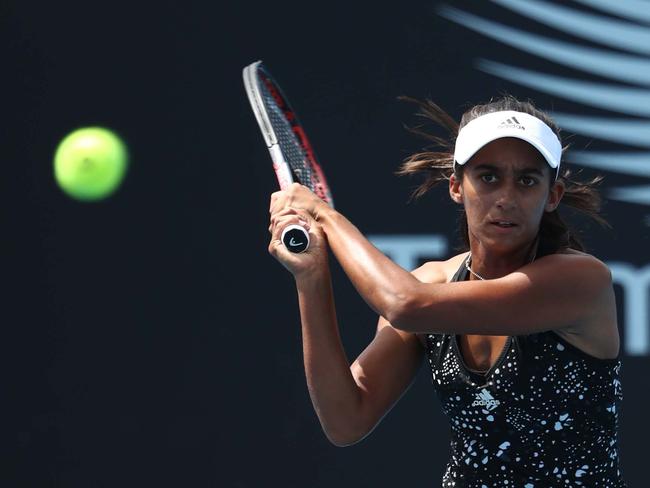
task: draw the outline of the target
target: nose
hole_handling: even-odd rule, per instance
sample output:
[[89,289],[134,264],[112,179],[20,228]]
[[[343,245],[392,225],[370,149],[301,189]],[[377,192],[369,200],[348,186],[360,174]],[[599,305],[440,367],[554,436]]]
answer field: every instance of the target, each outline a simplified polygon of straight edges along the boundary
[[516,208],[517,204],[517,198],[516,189],[514,185],[510,184],[505,184],[501,186],[496,202],[497,207],[503,210],[510,210]]

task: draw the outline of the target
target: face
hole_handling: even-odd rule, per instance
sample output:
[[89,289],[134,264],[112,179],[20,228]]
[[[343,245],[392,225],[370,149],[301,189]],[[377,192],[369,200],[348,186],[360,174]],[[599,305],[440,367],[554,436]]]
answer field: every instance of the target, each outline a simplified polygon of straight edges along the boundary
[[539,152],[531,144],[516,138],[502,138],[489,143],[480,150],[464,165],[462,178],[458,179],[453,175],[450,181],[450,194],[453,200],[464,206],[467,218],[470,241],[473,246],[477,241],[496,252],[503,253],[511,252],[529,244],[537,235],[543,213],[555,210],[564,192],[564,185],[560,182],[552,182],[555,170],[550,167]]

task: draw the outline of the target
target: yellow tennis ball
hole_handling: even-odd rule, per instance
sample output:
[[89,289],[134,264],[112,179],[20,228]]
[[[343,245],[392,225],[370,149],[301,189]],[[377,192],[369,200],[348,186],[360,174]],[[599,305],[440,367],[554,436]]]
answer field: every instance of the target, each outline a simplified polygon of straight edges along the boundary
[[84,201],[95,201],[108,197],[118,188],[125,175],[128,163],[128,156],[126,146],[123,142],[114,132],[102,127],[88,127],[78,129],[67,135],[58,145],[54,158],[54,172],[56,181],[64,192],[73,198]]

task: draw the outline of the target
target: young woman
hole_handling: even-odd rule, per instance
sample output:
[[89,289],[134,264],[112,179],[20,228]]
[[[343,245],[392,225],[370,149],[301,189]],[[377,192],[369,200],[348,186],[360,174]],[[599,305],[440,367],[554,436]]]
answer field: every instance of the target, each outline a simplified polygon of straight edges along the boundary
[[[402,166],[402,174],[425,173],[427,178],[417,193],[422,194],[439,181],[448,180],[450,198],[463,207],[462,234],[468,250],[442,262],[429,262],[409,274],[370,244],[353,224],[299,184],[271,196],[270,253],[295,276],[302,322],[305,371],[313,404],[326,435],[337,446],[351,445],[368,435],[411,384],[424,355],[428,359],[435,388],[451,424],[451,453],[442,486],[484,487],[625,486],[619,471],[617,436],[617,409],[621,399],[619,347],[615,302],[610,272],[600,260],[586,253],[557,214],[560,200],[597,218],[598,196],[592,185],[575,183],[561,163],[562,149],[558,129],[548,116],[528,103],[509,97],[473,108],[464,114],[459,126],[432,102],[420,103],[422,114],[450,129],[449,150],[415,154]],[[361,296],[380,315],[375,338],[350,367],[339,337],[328,260],[330,248]],[[312,245],[304,254],[290,254],[279,241],[283,227],[297,222],[309,229]]]

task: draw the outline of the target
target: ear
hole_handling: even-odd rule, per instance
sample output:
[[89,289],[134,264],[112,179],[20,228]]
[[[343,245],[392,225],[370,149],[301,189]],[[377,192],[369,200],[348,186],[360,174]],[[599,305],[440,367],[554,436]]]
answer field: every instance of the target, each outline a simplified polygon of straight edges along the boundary
[[558,180],[553,183],[550,189],[546,204],[545,205],[545,211],[550,212],[554,211],[558,206],[564,194],[565,190],[565,185],[562,180]]
[[457,178],[455,174],[451,174],[449,181],[449,193],[451,198],[455,203],[459,204],[463,204],[463,198],[461,181]]

